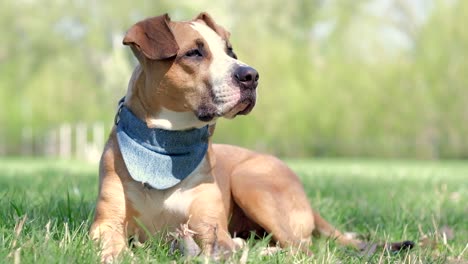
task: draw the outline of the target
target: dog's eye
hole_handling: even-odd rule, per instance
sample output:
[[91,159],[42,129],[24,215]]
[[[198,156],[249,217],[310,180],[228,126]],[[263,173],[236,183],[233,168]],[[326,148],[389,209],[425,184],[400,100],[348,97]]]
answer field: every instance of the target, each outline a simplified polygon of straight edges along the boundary
[[188,57],[201,57],[203,56],[201,52],[200,53],[199,49],[191,49],[193,50],[188,50],[190,51],[186,52],[185,56]]
[[237,59],[237,56],[234,52],[232,47],[230,46],[228,46],[227,49],[227,54],[231,57],[235,59]]

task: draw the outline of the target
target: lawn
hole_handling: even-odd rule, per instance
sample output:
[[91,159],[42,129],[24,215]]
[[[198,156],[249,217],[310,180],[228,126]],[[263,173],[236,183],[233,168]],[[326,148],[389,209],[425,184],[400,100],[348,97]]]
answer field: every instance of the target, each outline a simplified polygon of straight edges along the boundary
[[[416,248],[408,252],[392,253],[377,250],[371,254],[365,254],[337,246],[334,242],[323,238],[314,240],[312,248],[315,256],[291,255],[283,251],[271,256],[261,256],[259,252],[266,241],[249,241],[249,251],[244,253],[248,263],[393,263],[467,263],[468,249],[468,162],[456,161],[433,162],[429,161],[328,160],[291,160],[287,162],[301,176],[312,205],[327,219],[342,230],[355,232],[375,241],[393,241],[412,240],[417,243]],[[98,263],[97,251],[86,235],[92,219],[98,179],[96,166],[82,163],[51,160],[19,159],[0,159],[0,259],[10,263]],[[141,246],[133,249],[135,263],[157,263],[175,261],[184,262],[180,254],[168,255],[169,246],[160,239],[155,238]],[[234,257],[233,263],[240,262],[241,252]],[[126,256],[123,262],[130,263],[132,257]]]

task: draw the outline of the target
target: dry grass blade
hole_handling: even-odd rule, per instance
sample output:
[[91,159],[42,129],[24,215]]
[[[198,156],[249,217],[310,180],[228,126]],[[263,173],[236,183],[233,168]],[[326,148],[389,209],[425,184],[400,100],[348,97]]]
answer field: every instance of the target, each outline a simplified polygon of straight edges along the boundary
[[468,242],[462,251],[458,256],[459,257],[456,257],[461,259],[464,255],[465,257],[465,252],[467,251],[468,247]]
[[20,264],[21,262],[21,257],[20,250],[21,252],[21,247],[17,249],[14,252],[14,264]]
[[15,224],[14,232],[15,236],[12,242],[11,248],[15,251],[9,252],[11,253],[7,256],[10,257],[14,256],[15,262],[17,261],[17,256],[19,260],[19,252],[20,248],[19,248],[16,250],[15,250],[18,239],[23,229],[25,223],[27,219],[27,215],[25,215],[20,221]]
[[259,253],[260,256],[271,256],[275,254],[280,251],[281,251],[281,248],[276,246],[272,247],[273,246],[267,246],[263,248],[262,248]]
[[190,218],[185,224],[181,224],[179,228],[174,232],[169,234],[175,239],[171,244],[170,251],[173,254],[177,248],[183,255],[187,257],[191,257],[198,256],[201,252],[200,248],[195,241],[193,237],[197,233],[189,228],[189,224]]
[[249,248],[248,246],[244,246],[241,257],[239,260],[239,263],[242,264],[246,264],[248,259],[249,252]]
[[439,231],[440,231],[445,239],[444,243],[445,241],[445,244],[447,240],[451,240],[454,239],[455,235],[455,234],[454,230],[450,227],[446,225],[445,225],[441,227]]
[[47,243],[49,241],[50,237],[50,229],[51,221],[49,220],[46,225],[45,228],[46,228],[45,243]]
[[362,250],[361,251],[360,255],[369,257],[373,255],[374,255],[377,250],[378,243],[369,243],[364,245]]

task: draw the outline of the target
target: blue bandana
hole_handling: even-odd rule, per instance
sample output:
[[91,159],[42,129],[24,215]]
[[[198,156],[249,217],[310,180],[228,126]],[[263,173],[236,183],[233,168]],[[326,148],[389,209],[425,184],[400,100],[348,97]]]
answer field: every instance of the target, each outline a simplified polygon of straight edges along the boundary
[[194,129],[183,131],[174,131],[148,128],[145,122],[139,119],[126,107],[122,106],[118,113],[117,130],[117,138],[122,155],[127,168],[132,178],[136,181],[140,182],[153,188],[161,190],[171,188],[183,180],[194,171],[204,158],[207,152],[209,135],[208,126],[198,129]]

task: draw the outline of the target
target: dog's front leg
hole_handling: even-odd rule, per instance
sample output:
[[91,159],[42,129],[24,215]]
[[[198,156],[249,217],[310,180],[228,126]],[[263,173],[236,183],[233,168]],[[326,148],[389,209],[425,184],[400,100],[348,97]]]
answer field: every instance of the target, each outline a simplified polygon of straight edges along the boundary
[[113,170],[105,172],[101,170],[101,181],[98,200],[96,208],[94,221],[90,229],[90,237],[94,240],[100,243],[102,251],[101,252],[101,262],[108,262],[116,259],[121,252],[127,249],[126,218],[126,205],[123,187],[121,180],[117,174]]
[[124,229],[122,224],[116,222],[112,223],[111,221],[97,221],[93,223],[90,232],[90,237],[94,240],[100,243],[101,249],[100,255],[101,255],[101,263],[107,263],[111,262],[117,258],[121,252],[127,249],[127,242],[126,242]]
[[190,216],[189,227],[196,233],[195,238],[201,244],[202,252],[205,256],[219,257],[223,258],[229,256],[234,250],[234,243],[228,231],[227,224],[227,216],[226,211],[223,205],[220,192],[217,190],[212,192],[208,191],[201,192],[201,196],[194,200],[190,207]]

